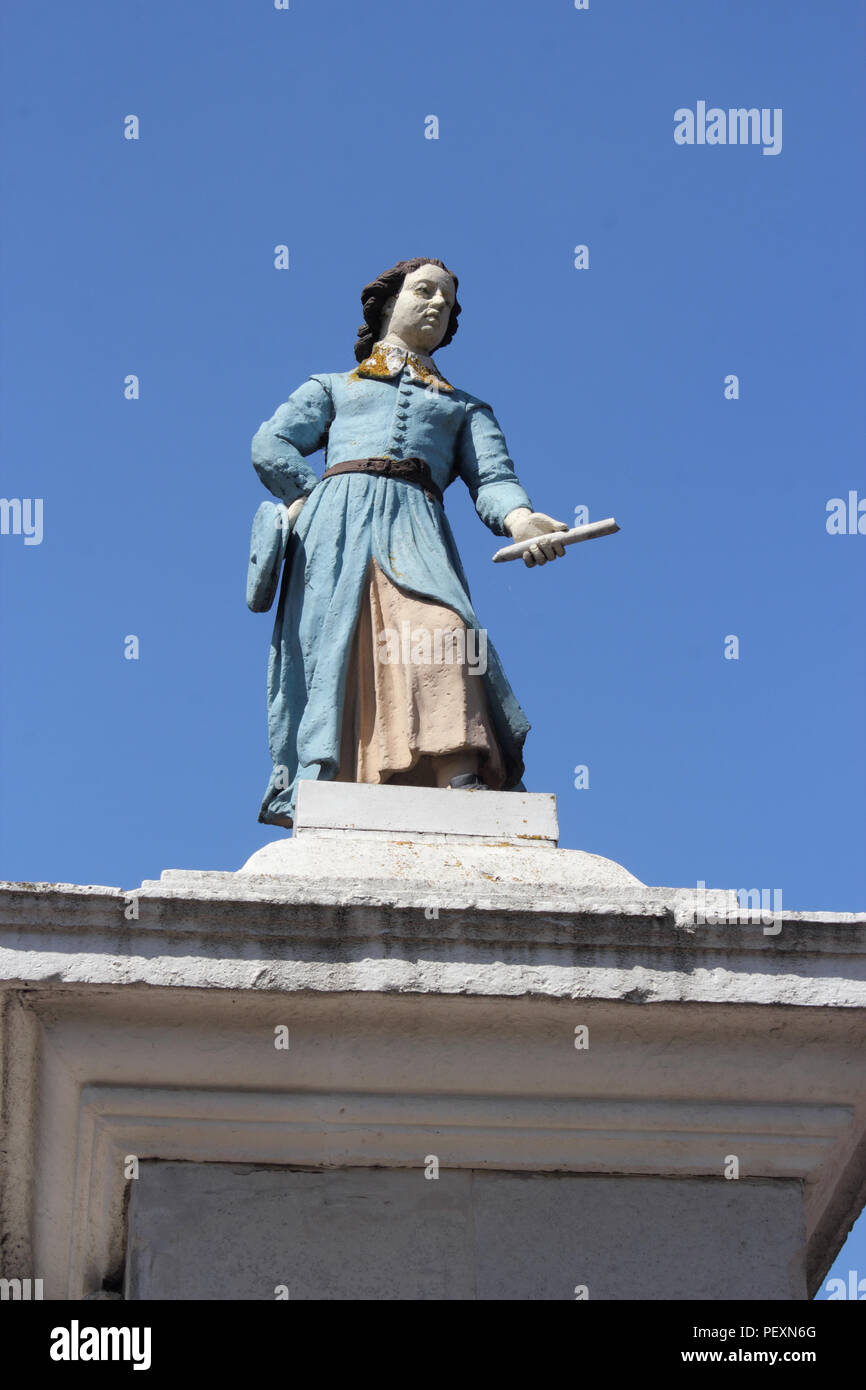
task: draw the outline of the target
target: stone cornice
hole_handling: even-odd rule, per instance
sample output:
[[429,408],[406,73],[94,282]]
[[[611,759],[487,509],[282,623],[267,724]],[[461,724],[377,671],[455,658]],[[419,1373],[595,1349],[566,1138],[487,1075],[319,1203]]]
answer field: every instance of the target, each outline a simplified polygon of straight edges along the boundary
[[[604,901],[560,887],[524,891],[444,883],[432,896],[428,885],[370,880],[362,886],[213,873],[171,873],[128,894],[114,888],[16,884],[0,886],[0,980],[38,985],[40,981],[295,991],[363,989],[612,998],[635,1002],[680,1001],[784,1004],[852,1008],[866,1006],[866,913],[784,912],[768,936],[760,923],[693,924],[694,896],[686,889],[609,890]],[[726,895],[707,893],[707,902],[722,905]]]

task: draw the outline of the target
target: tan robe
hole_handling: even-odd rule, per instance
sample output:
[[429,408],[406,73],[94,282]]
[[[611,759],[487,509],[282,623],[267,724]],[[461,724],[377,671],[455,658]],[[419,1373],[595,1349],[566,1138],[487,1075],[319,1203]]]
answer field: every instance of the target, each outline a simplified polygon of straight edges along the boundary
[[[416,598],[399,590],[371,559],[348,666],[338,781],[437,786],[434,758],[471,750],[478,754],[478,773],[493,790],[503,787],[504,765],[490,715],[483,677],[477,670],[477,647],[467,646],[465,623],[454,611],[429,600]],[[407,622],[414,643],[422,629],[428,629],[430,661],[413,659],[405,636]],[[448,634],[458,634],[456,652],[468,652],[475,662],[455,659],[455,648],[449,644]],[[426,655],[423,642],[414,651]]]

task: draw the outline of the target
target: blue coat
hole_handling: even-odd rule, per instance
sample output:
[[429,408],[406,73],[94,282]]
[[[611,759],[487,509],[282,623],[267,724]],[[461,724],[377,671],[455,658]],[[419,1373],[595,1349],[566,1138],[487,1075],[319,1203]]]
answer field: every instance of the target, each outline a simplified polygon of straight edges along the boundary
[[[269,743],[274,768],[258,819],[268,824],[291,825],[298,782],[303,779],[333,779],[338,771],[346,670],[371,555],[398,588],[454,609],[469,627],[480,628],[454,539],[442,506],[414,483],[356,472],[320,480],[305,459],[325,446],[327,466],[359,457],[423,457],[442,492],[458,475],[465,481],[481,520],[497,535],[506,535],[504,519],[513,509],[532,505],[516,477],[502,433],[489,406],[437,376],[431,390],[431,373],[412,357],[394,372],[378,347],[353,373],[314,374],[256,433],[252,448],[253,464],[264,485],[286,505],[308,494],[289,542],[272,640],[268,678]],[[492,644],[488,641],[485,686],[507,773],[505,787],[522,790],[523,744],[530,725],[509,685]]]

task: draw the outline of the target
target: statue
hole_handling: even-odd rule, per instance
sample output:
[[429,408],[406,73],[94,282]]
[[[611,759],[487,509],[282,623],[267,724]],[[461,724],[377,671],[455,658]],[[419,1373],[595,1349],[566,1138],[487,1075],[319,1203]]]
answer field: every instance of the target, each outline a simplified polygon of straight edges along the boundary
[[[496,534],[524,543],[523,560],[531,568],[563,555],[566,524],[534,510],[515,473],[501,430],[489,405],[448,382],[432,355],[451,341],[458,327],[457,277],[435,258],[400,262],[364,288],[353,372],[313,374],[260,428],[252,441],[253,467],[280,504],[262,503],[254,528],[247,602],[255,609],[269,608],[283,567],[268,673],[268,722],[273,771],[258,818],[264,823],[291,827],[298,781],[316,779],[458,788],[523,790],[523,744],[530,726],[475,613],[454,538],[443,508],[443,492],[457,476],[466,484],[480,518]],[[305,459],[324,447],[326,467],[320,480]],[[483,648],[484,661],[466,658]]]

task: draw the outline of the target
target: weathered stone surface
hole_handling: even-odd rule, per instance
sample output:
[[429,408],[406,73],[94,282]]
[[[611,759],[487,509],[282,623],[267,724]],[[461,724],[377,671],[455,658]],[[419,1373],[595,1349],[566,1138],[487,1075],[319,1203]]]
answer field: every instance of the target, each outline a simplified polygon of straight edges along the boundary
[[274,841],[257,851],[238,872],[247,880],[281,877],[302,881],[315,878],[326,892],[329,885],[345,892],[379,890],[386,897],[429,888],[434,895],[441,889],[465,886],[507,894],[529,892],[536,901],[560,890],[601,898],[611,891],[643,888],[639,880],[613,861],[580,851],[545,848],[524,844],[516,847],[504,841],[496,843],[481,838],[436,842],[395,837],[391,839],[342,835],[338,846],[330,839],[313,833]]
[[610,1178],[441,1168],[437,1179],[425,1179],[423,1154],[414,1171],[359,1168],[313,1172],[194,1164],[144,1164],[132,1193],[126,1297],[139,1299],[306,1300],[574,1300],[579,1285],[591,1300],[804,1299],[802,1200],[797,1182]]
[[[341,842],[339,852],[314,839],[278,842],[278,853],[304,871],[276,874],[173,871],[132,891],[64,885],[0,885],[0,982],[137,985],[284,992],[361,990],[366,991],[618,999],[628,1002],[719,1002],[866,1008],[866,914],[786,912],[767,936],[759,923],[695,924],[695,892],[623,882],[623,868],[576,851],[453,846]],[[708,892],[705,901],[723,911],[727,894]]]

